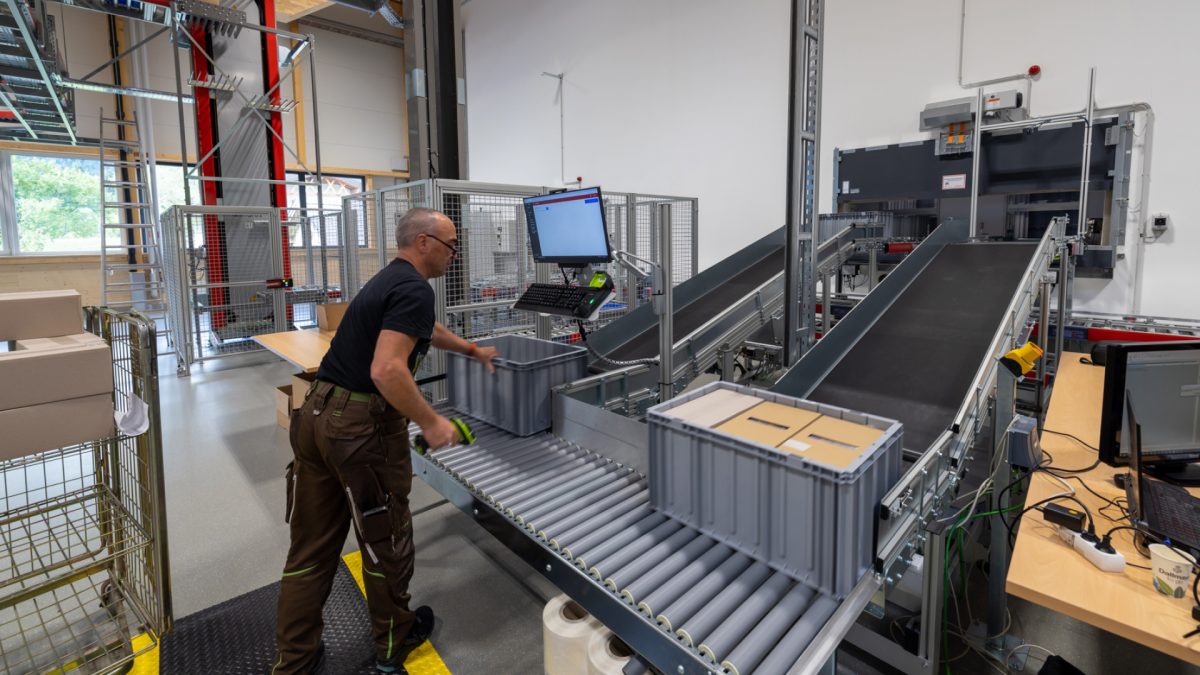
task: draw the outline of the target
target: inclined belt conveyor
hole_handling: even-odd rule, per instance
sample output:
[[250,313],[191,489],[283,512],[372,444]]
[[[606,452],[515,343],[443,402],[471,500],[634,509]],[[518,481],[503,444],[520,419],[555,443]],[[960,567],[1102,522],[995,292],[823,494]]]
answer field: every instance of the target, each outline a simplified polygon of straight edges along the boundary
[[737,674],[786,672],[802,659],[823,663],[829,655],[814,653],[830,646],[817,638],[843,602],[815,591],[764,564],[650,508],[646,478],[606,457],[549,434],[519,438],[468,417],[477,439],[473,446],[448,448],[426,456],[414,456],[414,472],[483,524],[575,598],[650,661],[673,672],[716,672],[723,667]]

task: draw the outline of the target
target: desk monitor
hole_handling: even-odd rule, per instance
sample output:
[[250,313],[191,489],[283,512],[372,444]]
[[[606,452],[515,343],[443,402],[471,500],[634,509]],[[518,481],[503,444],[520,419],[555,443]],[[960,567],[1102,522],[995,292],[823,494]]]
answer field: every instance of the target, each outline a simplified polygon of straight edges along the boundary
[[1138,402],[1143,464],[1161,474],[1187,469],[1188,465],[1200,461],[1200,340],[1150,343],[1120,343],[1109,345],[1107,351],[1099,451],[1101,460],[1113,466],[1128,464],[1133,447],[1129,440],[1132,432],[1126,418],[1124,401],[1127,390]]
[[612,256],[608,238],[602,197],[599,187],[589,188],[525,198],[523,200],[533,256],[537,262],[554,263],[571,266],[611,262]]

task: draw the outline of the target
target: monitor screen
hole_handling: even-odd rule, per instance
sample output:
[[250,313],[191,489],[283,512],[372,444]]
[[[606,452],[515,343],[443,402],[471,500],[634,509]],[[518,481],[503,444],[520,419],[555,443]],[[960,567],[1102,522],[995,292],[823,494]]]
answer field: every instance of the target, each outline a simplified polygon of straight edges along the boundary
[[1200,456],[1200,341],[1109,344],[1106,365],[1100,447],[1101,458],[1109,464],[1125,464],[1133,450],[1130,440],[1133,434],[1125,414],[1124,399],[1130,397],[1137,410],[1143,456],[1158,461],[1190,461]]
[[523,200],[534,259],[538,262],[569,264],[605,263],[611,261],[611,251],[607,235],[603,202],[599,188],[595,187],[527,198]]

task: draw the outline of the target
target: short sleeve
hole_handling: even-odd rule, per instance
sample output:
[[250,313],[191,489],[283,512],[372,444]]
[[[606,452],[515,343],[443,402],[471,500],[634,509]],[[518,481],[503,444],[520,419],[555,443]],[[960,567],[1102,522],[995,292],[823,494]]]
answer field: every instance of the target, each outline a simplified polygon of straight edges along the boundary
[[430,339],[433,333],[435,320],[434,295],[432,287],[423,280],[407,280],[393,286],[387,293],[381,329],[397,331],[418,339]]

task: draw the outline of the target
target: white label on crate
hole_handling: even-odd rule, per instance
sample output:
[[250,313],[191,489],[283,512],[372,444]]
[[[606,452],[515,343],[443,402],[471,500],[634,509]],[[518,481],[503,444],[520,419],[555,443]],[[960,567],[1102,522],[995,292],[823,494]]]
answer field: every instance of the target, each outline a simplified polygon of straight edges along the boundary
[[808,450],[812,447],[811,445],[795,439],[789,439],[783,443],[783,446],[791,450],[799,452],[804,452]]
[[966,174],[955,174],[951,175],[944,175],[942,181],[942,190],[949,190],[966,189],[967,185],[967,178]]

